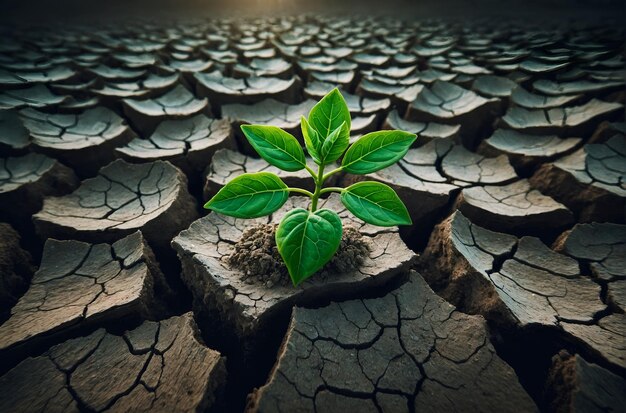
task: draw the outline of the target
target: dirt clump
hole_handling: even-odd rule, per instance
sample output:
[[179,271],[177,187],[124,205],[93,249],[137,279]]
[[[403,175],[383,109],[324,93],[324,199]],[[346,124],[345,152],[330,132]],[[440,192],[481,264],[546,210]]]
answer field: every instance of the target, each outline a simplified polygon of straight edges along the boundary
[[[270,288],[274,286],[286,286],[292,284],[286,267],[279,253],[275,240],[275,232],[278,226],[277,224],[262,224],[250,228],[244,231],[241,238],[234,246],[233,252],[224,258],[228,265],[241,271],[243,279],[249,284],[261,283]],[[343,273],[357,270],[362,264],[370,252],[370,246],[366,238],[354,227],[346,226],[343,230],[342,239],[337,252],[333,257],[315,276],[329,277],[337,273]]]

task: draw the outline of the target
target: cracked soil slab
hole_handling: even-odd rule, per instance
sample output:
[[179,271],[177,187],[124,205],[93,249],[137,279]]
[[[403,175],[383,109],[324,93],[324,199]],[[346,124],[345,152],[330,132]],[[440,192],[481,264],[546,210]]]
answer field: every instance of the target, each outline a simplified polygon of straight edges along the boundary
[[188,225],[197,215],[195,208],[195,201],[187,192],[187,179],[181,171],[168,162],[160,161],[141,164],[131,164],[118,159],[100,170],[98,176],[83,181],[78,189],[69,195],[44,199],[43,209],[33,217],[36,228],[42,238],[76,239],[88,242],[106,241],[110,242],[123,237],[140,228],[148,241],[158,248],[166,248],[173,236]]
[[89,244],[77,241],[58,241],[50,238],[45,244],[40,268],[34,275],[28,289],[11,310],[10,316],[0,327],[0,353],[6,356],[11,349],[22,346],[31,346],[36,342],[49,340],[55,334],[102,321],[122,319],[127,316],[154,317],[164,312],[164,301],[168,294],[168,287],[151,251],[145,242],[140,231],[112,244]]
[[248,412],[344,412],[349,411],[372,412],[414,412],[434,409],[438,411],[474,411],[527,412],[537,411],[535,404],[520,385],[512,369],[499,358],[489,340],[485,321],[480,317],[463,314],[435,294],[419,274],[413,272],[405,284],[381,298],[353,300],[335,303],[316,309],[295,308],[287,333],[267,383],[249,397]]
[[49,412],[75,412],[82,411],[105,412],[151,411],[172,412],[195,412],[208,410],[214,402],[216,390],[225,382],[225,365],[220,353],[206,347],[198,338],[196,327],[191,314],[187,314],[157,322],[149,321],[120,335],[115,335],[100,329],[88,336],[72,339],[53,347],[40,356],[26,359],[0,378],[0,411]]
[[579,264],[575,259],[551,250],[537,238],[531,237],[520,238],[487,230],[471,222],[458,211],[435,228],[420,262],[427,281],[442,297],[471,314],[482,314],[488,319],[500,325],[523,329],[540,327],[550,329],[565,338],[576,341],[591,354],[621,368],[626,367],[626,350],[624,336],[626,317],[620,312],[613,313],[602,299],[600,283],[590,277],[582,275]]

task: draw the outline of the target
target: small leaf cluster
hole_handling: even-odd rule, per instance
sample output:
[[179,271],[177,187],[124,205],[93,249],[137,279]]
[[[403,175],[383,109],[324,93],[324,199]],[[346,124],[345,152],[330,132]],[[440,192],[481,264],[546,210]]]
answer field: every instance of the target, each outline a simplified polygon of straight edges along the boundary
[[[351,118],[347,105],[339,90],[335,88],[317,103],[310,112],[308,118],[301,117],[301,127],[306,150],[316,165],[317,171],[308,166],[302,146],[294,136],[277,127],[260,125],[241,125],[244,135],[259,155],[270,164],[286,171],[308,170],[315,183],[315,192],[299,188],[290,188],[275,174],[264,172],[243,174],[228,182],[204,207],[223,214],[239,218],[254,218],[269,215],[284,205],[290,193],[304,194],[311,198],[310,209],[296,208],[288,212],[279,224],[275,236],[277,246],[295,287],[323,267],[336,253],[342,237],[342,221],[335,211],[317,208],[320,196],[330,192],[338,192],[345,207],[357,217],[368,223],[379,226],[411,225],[411,219],[405,206],[393,189],[386,185],[373,181],[361,181],[345,188],[324,186],[325,181],[331,176],[342,171],[358,175],[369,174],[390,166],[404,156],[416,138],[414,134],[397,130],[387,130],[368,133],[349,145]],[[341,158],[341,166],[326,172],[325,168],[336,163]]]

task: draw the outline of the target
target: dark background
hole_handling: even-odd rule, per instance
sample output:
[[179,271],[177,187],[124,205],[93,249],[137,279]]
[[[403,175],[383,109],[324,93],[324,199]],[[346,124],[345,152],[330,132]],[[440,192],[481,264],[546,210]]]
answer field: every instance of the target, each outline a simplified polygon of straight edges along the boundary
[[222,16],[289,15],[311,12],[326,12],[336,14],[358,14],[369,15],[373,13],[400,16],[406,18],[431,17],[471,18],[486,15],[512,16],[529,19],[559,19],[568,20],[575,19],[604,18],[626,22],[625,0],[347,0],[158,0],[0,0],[0,24],[36,24],[40,22],[60,22],[77,20],[85,22],[96,20],[139,18],[159,18],[197,16],[215,17]]

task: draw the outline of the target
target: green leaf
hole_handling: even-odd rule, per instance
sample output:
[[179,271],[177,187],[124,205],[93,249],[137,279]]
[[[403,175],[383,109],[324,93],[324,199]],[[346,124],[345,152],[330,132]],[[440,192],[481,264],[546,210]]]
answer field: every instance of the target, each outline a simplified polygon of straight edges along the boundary
[[332,132],[326,139],[323,144],[320,152],[321,160],[324,165],[334,162],[344,153],[349,144],[349,132],[345,133],[346,124],[342,123],[339,127]]
[[342,140],[349,140],[349,133],[351,125],[350,113],[346,103],[343,97],[337,88],[331,91],[314,106],[311,110],[308,119],[309,124],[317,131],[321,144],[325,142],[326,138],[344,122],[346,123],[346,127],[342,131]]
[[319,152],[321,148],[321,144],[318,133],[313,129],[304,116],[301,116],[301,128],[304,139],[305,145],[309,154],[317,164],[321,164]]
[[352,185],[345,189],[341,194],[341,201],[352,214],[366,222],[374,225],[386,227],[398,225],[408,225],[413,224],[405,206],[393,189],[386,185],[378,182],[370,181],[364,181]]
[[242,125],[241,129],[249,142],[260,156],[272,165],[286,171],[295,171],[304,169],[306,164],[304,152],[300,144],[294,136],[279,128],[274,126],[254,125]]
[[278,249],[286,265],[293,283],[296,286],[322,268],[332,257],[338,249],[342,236],[342,221],[336,213],[327,209],[322,209],[312,212],[301,208],[297,208],[288,212],[284,217],[279,225],[275,236]]
[[256,218],[270,214],[278,209],[287,201],[289,194],[287,185],[277,176],[271,173],[266,172],[248,173],[240,175],[229,182],[210,200],[203,207],[230,216],[240,218]]
[[388,131],[381,131],[369,133],[358,139],[347,151],[342,161],[342,165],[345,171],[355,174],[366,174],[374,172],[387,167],[396,162],[403,157],[416,139],[416,135],[411,133],[397,130],[392,130]]

